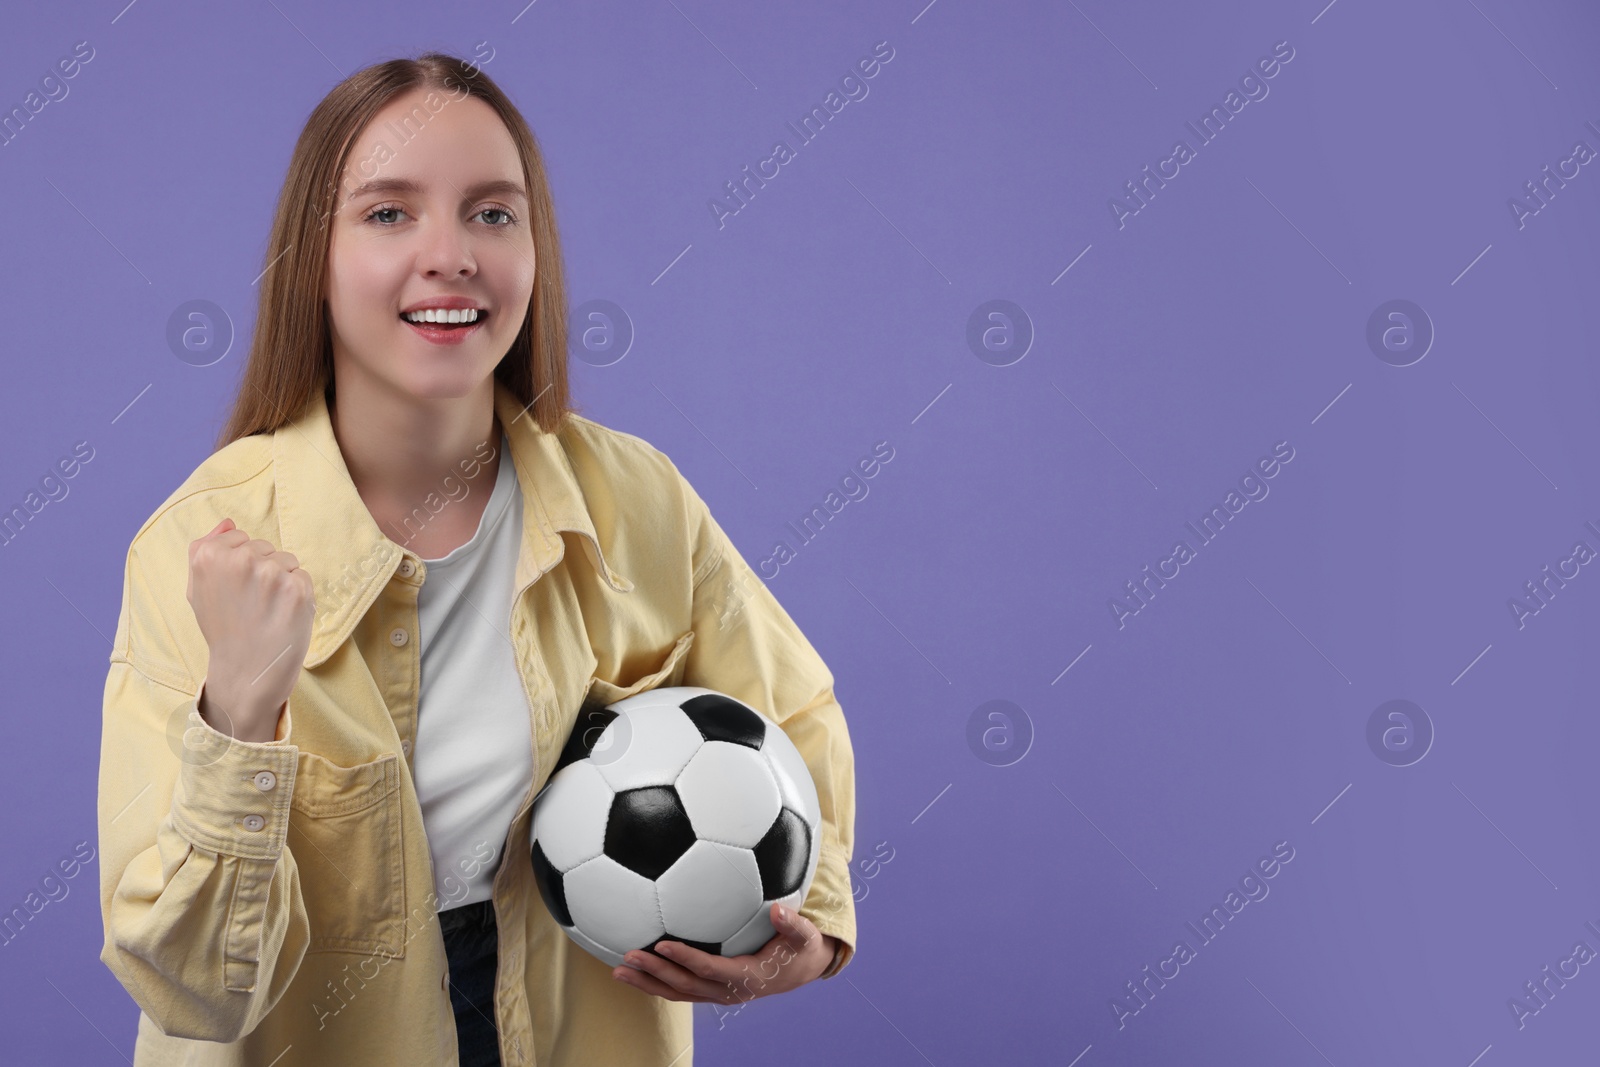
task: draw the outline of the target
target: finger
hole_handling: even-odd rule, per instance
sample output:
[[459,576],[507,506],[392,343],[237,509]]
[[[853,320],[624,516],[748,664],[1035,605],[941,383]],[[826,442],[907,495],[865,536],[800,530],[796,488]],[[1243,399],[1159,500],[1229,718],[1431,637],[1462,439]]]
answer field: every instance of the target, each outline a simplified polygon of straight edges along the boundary
[[[728,1003],[743,1002],[792,988],[800,984],[786,965],[801,954],[789,947],[783,934],[777,933],[755,952],[742,955],[726,957],[698,952],[697,958],[705,961],[703,965],[692,968],[715,985],[725,987],[732,996],[723,999]],[[669,949],[679,959],[686,948],[675,942],[663,942],[659,949]]]
[[664,959],[648,951],[640,950],[626,954],[625,961],[682,994],[707,999],[720,999],[729,992],[726,984],[707,980],[668,959]]
[[233,548],[245,544],[249,539],[248,535],[243,531],[236,528],[231,528],[223,531],[211,533],[191,544],[191,552],[208,543],[215,543],[227,548]]
[[774,902],[772,918],[775,928],[795,950],[802,950],[821,934],[813,922],[799,913]]
[[776,935],[757,953],[734,957],[716,956],[680,942],[664,941],[657,943],[656,951],[703,979],[708,984],[702,988],[717,1002],[728,1004],[746,1002],[773,991],[766,989],[772,980],[754,979],[764,993],[751,990],[751,968],[764,968],[777,950],[772,947],[780,941]]
[[645,972],[633,970],[626,967],[618,967],[613,972],[614,978],[634,987],[642,992],[649,993],[669,1000],[698,1002],[708,1000],[708,998],[683,993],[665,984],[659,979]]
[[713,955],[683,943],[672,941],[660,941],[655,947],[655,951],[676,965],[703,979],[725,986],[732,976],[723,972],[732,971],[728,958]]
[[749,1001],[759,994],[749,991],[750,965],[757,957],[725,957],[711,954],[677,942],[658,943],[657,949],[697,978],[700,984],[694,988],[715,1002],[730,1004]]

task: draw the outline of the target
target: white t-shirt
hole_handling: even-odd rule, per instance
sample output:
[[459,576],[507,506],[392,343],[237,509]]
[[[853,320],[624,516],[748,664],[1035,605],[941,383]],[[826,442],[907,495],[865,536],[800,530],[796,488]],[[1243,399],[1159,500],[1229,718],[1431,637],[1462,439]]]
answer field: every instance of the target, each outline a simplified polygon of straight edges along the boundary
[[510,823],[534,773],[529,707],[518,677],[508,630],[522,529],[522,498],[504,433],[497,475],[474,537],[438,560],[425,559],[426,573],[418,598],[421,674],[413,774],[434,867],[439,911],[489,899]]

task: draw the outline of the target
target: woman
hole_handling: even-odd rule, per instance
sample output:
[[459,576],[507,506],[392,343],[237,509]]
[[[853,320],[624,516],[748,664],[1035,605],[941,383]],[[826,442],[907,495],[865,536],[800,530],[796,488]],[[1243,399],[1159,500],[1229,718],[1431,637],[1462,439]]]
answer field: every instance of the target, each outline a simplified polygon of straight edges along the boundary
[[[538,147],[522,116],[478,67],[435,53],[373,65],[340,83],[312,113],[296,147],[274,220],[250,361],[219,447],[139,530],[128,551],[123,603],[105,691],[99,809],[105,961],[140,1006],[138,1064],[691,1064],[692,1003],[735,1004],[837,973],[854,954],[855,928],[848,867],[853,835],[853,754],[830,672],[666,456],[639,438],[600,426],[571,408],[566,371],[565,300],[553,206]],[[820,864],[799,915],[773,906],[776,935],[758,954],[724,959],[669,941],[613,970],[569,941],[543,906],[530,868],[530,809],[585,703],[667,685],[705,685],[766,711],[800,747],[817,785],[823,816]]]

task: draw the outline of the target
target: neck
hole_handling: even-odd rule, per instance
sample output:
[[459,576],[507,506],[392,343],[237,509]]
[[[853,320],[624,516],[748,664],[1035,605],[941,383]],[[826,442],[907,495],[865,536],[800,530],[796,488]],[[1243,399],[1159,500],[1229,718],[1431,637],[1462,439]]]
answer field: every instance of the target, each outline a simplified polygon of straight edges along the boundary
[[445,478],[461,479],[467,461],[492,451],[493,459],[483,465],[474,479],[492,485],[498,469],[500,428],[493,404],[493,378],[468,397],[423,399],[370,389],[355,383],[340,382],[329,411],[332,428],[349,473],[361,497],[378,511],[407,511],[422,504],[430,494],[438,495]]

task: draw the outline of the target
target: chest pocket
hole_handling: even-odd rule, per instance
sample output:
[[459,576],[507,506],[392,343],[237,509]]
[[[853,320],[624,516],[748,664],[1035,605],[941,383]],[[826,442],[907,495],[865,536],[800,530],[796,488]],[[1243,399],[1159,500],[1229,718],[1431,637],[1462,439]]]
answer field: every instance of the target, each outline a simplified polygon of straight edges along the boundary
[[308,951],[341,951],[404,958],[405,891],[399,754],[391,753],[374,761],[345,768],[303,748],[300,752],[286,842],[297,863],[311,934]]
[[592,676],[587,692],[585,704],[596,703],[608,705],[649,689],[663,688],[681,685],[686,671],[685,657],[695,637],[695,632],[690,630],[681,635],[658,668],[625,684],[620,684],[597,676]]

